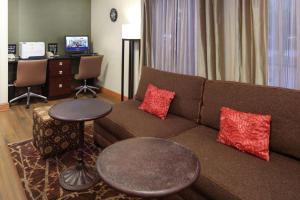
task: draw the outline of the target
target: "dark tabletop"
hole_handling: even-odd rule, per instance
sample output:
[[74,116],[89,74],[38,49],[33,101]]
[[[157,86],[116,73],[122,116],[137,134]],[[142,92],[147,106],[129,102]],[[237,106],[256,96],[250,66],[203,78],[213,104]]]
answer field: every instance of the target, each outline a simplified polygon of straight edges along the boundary
[[200,165],[198,160],[192,151],[174,142],[164,139],[145,137],[129,139],[114,144],[108,147],[101,152],[97,160],[97,169],[101,177],[106,183],[119,190],[128,194],[144,197],[159,197],[175,193],[191,185],[198,177],[200,170]]
[[66,102],[59,103],[55,105],[49,109],[49,115],[53,118],[58,120],[69,121],[87,121],[96,119],[105,116],[112,111],[112,107],[110,104],[103,101],[98,100],[94,99],[77,99],[79,100],[64,101]]

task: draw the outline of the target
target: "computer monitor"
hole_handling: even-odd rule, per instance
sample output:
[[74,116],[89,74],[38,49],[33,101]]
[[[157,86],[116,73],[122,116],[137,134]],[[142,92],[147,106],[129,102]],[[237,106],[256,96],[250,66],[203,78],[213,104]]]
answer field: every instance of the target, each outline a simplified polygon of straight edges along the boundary
[[76,53],[87,52],[89,49],[89,37],[87,36],[65,36],[65,50],[68,52],[72,53]]

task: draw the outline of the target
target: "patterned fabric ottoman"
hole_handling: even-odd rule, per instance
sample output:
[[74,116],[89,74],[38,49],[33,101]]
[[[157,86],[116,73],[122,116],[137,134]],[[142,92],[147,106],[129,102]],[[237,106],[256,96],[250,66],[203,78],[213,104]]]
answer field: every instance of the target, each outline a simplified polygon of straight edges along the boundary
[[45,107],[41,107],[33,109],[33,143],[34,145],[43,157],[50,157],[69,150],[75,149],[79,147],[80,128],[80,123],[76,122],[64,122],[57,120],[52,119],[48,114],[48,110],[50,109],[50,105]]

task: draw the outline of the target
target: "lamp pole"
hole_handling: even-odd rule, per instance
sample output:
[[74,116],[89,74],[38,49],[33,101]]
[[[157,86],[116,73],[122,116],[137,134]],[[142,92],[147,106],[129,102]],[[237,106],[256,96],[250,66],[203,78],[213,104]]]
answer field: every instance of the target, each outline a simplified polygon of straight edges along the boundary
[[128,41],[129,43],[129,54],[128,77],[128,99],[132,99],[134,95],[134,52],[135,43],[137,42],[139,45],[139,52],[140,50],[140,39],[122,39],[122,61],[121,78],[121,101],[124,101],[124,72],[125,64],[124,60],[125,56],[124,57],[125,51],[125,42]]

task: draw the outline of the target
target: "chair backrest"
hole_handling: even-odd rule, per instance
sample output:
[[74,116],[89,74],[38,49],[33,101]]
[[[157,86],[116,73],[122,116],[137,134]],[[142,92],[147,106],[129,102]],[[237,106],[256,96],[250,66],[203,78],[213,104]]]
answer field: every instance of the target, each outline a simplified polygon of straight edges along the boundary
[[100,55],[98,56],[82,56],[80,60],[79,71],[79,72],[77,75],[77,79],[84,79],[95,78],[99,76],[101,71],[101,66],[104,55]]
[[46,58],[42,60],[22,60],[18,61],[17,72],[17,78],[15,82],[15,86],[18,87],[26,87],[30,86],[41,85],[45,83],[46,81],[47,62]]

